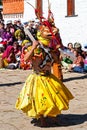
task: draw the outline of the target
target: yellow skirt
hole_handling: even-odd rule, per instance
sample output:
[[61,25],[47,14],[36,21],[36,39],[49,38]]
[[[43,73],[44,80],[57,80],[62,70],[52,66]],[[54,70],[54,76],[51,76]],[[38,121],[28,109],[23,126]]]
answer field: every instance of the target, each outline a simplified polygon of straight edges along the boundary
[[69,107],[69,100],[73,99],[73,96],[70,91],[66,88],[64,84],[53,75],[52,74],[48,76],[44,76],[38,75],[34,73],[32,74],[30,74],[25,83],[19,95],[15,105],[16,109],[21,110],[29,116],[29,117],[38,118],[41,116],[46,117],[46,116],[55,117],[62,112],[60,111],[62,110],[67,110]]

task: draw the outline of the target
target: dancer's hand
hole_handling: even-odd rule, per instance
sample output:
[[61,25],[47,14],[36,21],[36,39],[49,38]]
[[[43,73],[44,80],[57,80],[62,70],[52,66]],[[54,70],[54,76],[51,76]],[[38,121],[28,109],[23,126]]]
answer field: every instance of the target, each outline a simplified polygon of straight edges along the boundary
[[24,60],[25,62],[31,59],[34,53],[34,49],[36,48],[39,43],[39,42],[35,40],[32,45],[32,46],[31,50],[26,53],[24,57]]
[[35,49],[39,43],[39,42],[35,40],[33,43],[32,48],[33,49]]

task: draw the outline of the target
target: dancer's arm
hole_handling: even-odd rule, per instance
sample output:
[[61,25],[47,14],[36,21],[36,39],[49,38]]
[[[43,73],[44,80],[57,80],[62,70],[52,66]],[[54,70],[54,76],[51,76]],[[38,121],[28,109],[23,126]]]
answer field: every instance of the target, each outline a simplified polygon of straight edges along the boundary
[[24,61],[27,61],[32,58],[34,51],[34,50],[37,46],[38,45],[38,41],[34,41],[32,47],[30,51],[26,53],[24,57]]

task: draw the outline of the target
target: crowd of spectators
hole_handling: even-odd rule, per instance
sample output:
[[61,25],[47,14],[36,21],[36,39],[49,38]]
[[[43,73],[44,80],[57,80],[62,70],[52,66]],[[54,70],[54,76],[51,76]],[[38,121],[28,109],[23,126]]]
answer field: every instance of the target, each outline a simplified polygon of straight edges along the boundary
[[[35,39],[37,39],[36,34],[37,34],[37,30],[40,24],[38,20],[33,20],[26,22],[22,24],[21,21],[22,20],[15,20],[13,23],[10,19],[5,25],[4,21],[1,20],[0,23],[0,68],[14,69],[18,69],[17,68],[26,70],[27,69],[32,69],[32,62],[30,60],[26,62],[24,60],[24,56],[26,52],[30,50],[32,42],[28,35],[25,33],[24,28],[30,29],[29,30]],[[87,71],[87,65],[86,66],[84,70],[85,63],[87,64],[85,60],[87,56],[87,45],[83,47],[85,48],[85,52],[83,49],[82,51],[82,47],[80,43],[77,42],[73,44],[68,42],[67,47],[64,47],[64,50],[60,50],[61,54],[61,64],[63,67],[71,72],[72,71],[79,72],[81,73],[85,71],[86,73]]]
[[82,73],[87,72],[87,45],[84,46],[84,50],[82,49],[82,45],[79,43],[77,42],[73,44],[72,43],[68,43],[67,46],[63,51],[63,55],[61,60],[62,66],[66,68],[68,71],[73,72],[73,71],[76,72]]
[[30,69],[32,68],[32,64],[31,61],[25,62],[24,61],[24,54],[31,48],[29,48],[32,43],[32,42],[28,35],[25,33],[24,28],[30,29],[29,30],[35,39],[36,39],[37,27],[38,29],[39,22],[38,20],[34,21],[34,20],[29,21],[22,24],[20,20],[16,20],[13,22],[10,20],[6,22],[8,23],[4,24],[4,21],[1,20],[0,23],[0,68],[14,69],[18,68],[23,69]]

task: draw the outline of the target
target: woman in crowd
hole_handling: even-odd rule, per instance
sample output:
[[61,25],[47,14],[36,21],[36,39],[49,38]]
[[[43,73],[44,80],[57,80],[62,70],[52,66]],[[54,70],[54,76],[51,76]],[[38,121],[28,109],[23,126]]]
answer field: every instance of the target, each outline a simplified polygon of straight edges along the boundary
[[75,51],[74,50],[73,44],[70,42],[67,44],[67,50],[69,50],[71,52]]
[[13,37],[10,31],[10,28],[8,26],[5,30],[2,38],[5,43],[6,41],[6,48],[8,45],[12,45],[13,39]]
[[18,62],[20,62],[21,50],[22,48],[16,40],[15,42],[13,42],[14,51],[15,57]]
[[4,67],[10,69],[16,69],[17,67],[17,63],[14,52],[14,47],[10,45],[8,46],[7,47],[2,56],[3,61],[4,63]]
[[69,71],[72,71],[82,73],[84,72],[84,59],[80,52],[79,52],[76,50],[74,50],[74,54],[76,57],[76,58],[73,62],[73,63],[69,65]]

